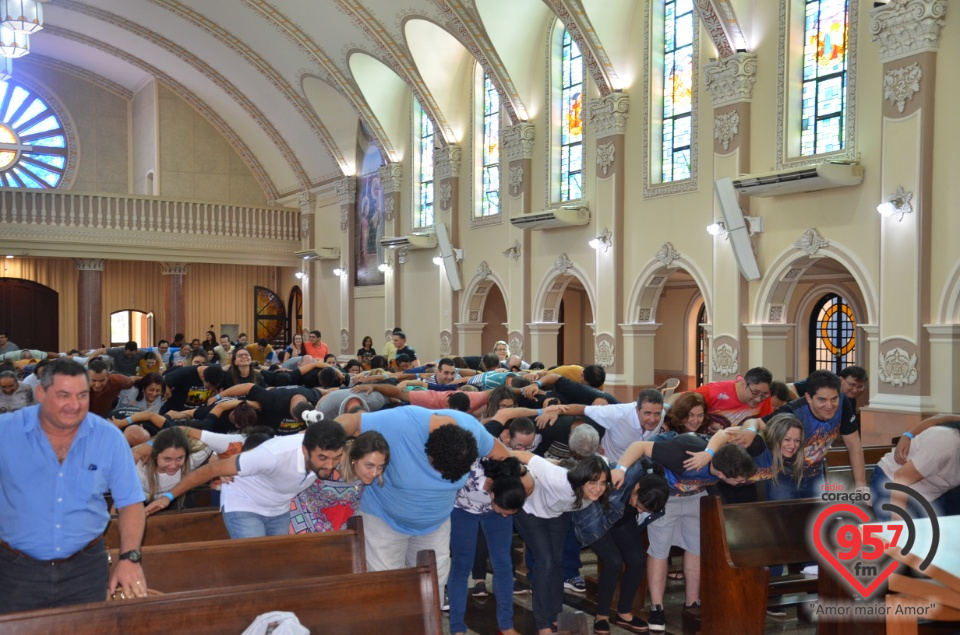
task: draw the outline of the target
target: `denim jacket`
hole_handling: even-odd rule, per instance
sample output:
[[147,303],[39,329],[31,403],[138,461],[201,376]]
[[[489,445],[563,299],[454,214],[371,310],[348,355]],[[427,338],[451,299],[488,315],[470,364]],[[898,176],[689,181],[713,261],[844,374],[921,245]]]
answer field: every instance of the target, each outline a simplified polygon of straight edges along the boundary
[[[651,463],[645,458],[636,462],[627,470],[621,487],[613,491],[609,500],[608,507],[605,511],[601,505],[597,504],[590,505],[586,508],[573,513],[573,524],[575,533],[580,543],[585,546],[592,544],[602,537],[623,517],[625,508],[629,503],[630,495],[642,476],[646,474]],[[644,529],[649,523],[665,515],[662,510],[655,514],[650,514],[640,525],[638,531]]]

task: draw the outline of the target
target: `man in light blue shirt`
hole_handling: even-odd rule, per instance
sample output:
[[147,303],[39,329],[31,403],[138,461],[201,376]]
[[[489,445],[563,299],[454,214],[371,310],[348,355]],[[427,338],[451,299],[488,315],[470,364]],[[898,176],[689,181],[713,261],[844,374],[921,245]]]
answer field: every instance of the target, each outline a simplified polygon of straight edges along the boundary
[[384,434],[392,455],[384,474],[384,487],[366,488],[360,507],[364,522],[365,544],[368,567],[371,572],[415,566],[417,551],[431,549],[436,553],[439,584],[445,586],[450,566],[449,540],[451,515],[457,493],[465,483],[473,463],[479,455],[500,460],[509,456],[509,451],[472,416],[455,410],[429,410],[414,405],[377,412],[346,414],[337,418],[349,437],[372,429]]
[[[139,562],[144,523],[143,494],[129,448],[118,428],[89,412],[90,382],[86,369],[70,359],[57,359],[47,364],[36,392],[39,404],[0,417],[0,612],[28,610],[105,600],[108,591],[117,590],[118,597],[146,597],[146,582]],[[119,512],[120,556],[111,576],[102,535],[110,518],[104,494],[109,491]]]

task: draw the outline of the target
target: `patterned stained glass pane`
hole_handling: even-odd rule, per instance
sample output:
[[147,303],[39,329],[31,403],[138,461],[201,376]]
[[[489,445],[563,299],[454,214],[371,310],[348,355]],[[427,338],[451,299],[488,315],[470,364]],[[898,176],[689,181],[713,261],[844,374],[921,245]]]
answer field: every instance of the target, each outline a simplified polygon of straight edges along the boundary
[[419,136],[420,140],[419,157],[419,173],[418,177],[419,189],[419,204],[414,219],[413,228],[429,227],[434,225],[434,166],[433,161],[434,139],[434,127],[426,113],[421,110],[420,115]]
[[0,113],[4,114],[0,122],[0,175],[0,184],[7,187],[54,188],[60,184],[65,170],[67,153],[65,132],[61,121],[48,103],[30,89],[13,82],[0,82]]
[[583,138],[583,62],[579,48],[570,35],[568,30],[564,30],[561,51],[561,110],[560,135],[561,147],[560,182],[560,201],[567,201],[581,198],[580,182],[582,169],[581,155]]
[[810,329],[811,347],[811,370],[827,370],[836,373],[848,366],[855,364],[856,333],[856,323],[852,309],[840,295],[828,294],[819,301],[812,311]]
[[847,28],[848,0],[807,0],[805,8],[805,23],[801,127],[801,154],[805,156],[842,150],[844,145],[847,69]]
[[671,182],[690,178],[691,117],[693,106],[693,39],[695,24],[692,2],[688,0],[665,0],[663,4],[664,22],[663,26],[664,48],[662,116],[662,163],[661,182]]
[[485,73],[483,96],[484,100],[482,166],[482,196],[480,212],[481,216],[495,215],[500,213],[499,189],[500,185],[499,172],[500,101],[499,94],[489,77]]

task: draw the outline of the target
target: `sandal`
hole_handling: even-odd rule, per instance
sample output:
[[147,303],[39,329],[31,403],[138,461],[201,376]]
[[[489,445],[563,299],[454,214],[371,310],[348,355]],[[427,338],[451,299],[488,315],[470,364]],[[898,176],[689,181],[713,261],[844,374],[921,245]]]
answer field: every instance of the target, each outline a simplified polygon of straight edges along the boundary
[[686,578],[682,572],[672,572],[667,574],[667,578],[671,580],[683,581]]
[[595,635],[608,635],[610,632],[610,623],[608,619],[596,619],[593,626]]

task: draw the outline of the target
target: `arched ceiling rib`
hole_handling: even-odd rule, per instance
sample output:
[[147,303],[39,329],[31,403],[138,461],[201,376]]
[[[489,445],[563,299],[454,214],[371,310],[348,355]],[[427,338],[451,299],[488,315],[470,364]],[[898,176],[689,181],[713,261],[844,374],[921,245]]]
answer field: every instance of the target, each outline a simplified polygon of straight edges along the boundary
[[579,0],[544,0],[551,8],[561,21],[579,47],[587,68],[599,90],[601,95],[606,95],[620,88],[621,83],[611,62],[602,46],[586,12]]
[[614,90],[621,90],[630,88],[636,78],[629,69],[631,57],[629,50],[634,12],[640,10],[640,4],[633,0],[566,0],[577,11],[583,11],[587,19],[581,27],[587,30],[585,34],[597,50],[602,52],[602,56],[607,59],[613,73],[608,78]]
[[365,53],[356,52],[349,56],[349,64],[355,80],[359,86],[367,102],[396,148],[404,148],[409,135],[409,87],[393,70],[378,59]]
[[[323,142],[320,147],[328,151],[332,160],[339,166],[341,174],[349,170],[345,158],[340,152],[330,133],[307,102],[281,74],[255,49],[247,45],[235,35],[213,20],[175,0],[150,0],[155,4],[170,11],[182,19],[200,28],[239,55],[251,65],[276,88],[283,97],[295,108],[297,113],[313,130],[319,140]],[[230,16],[224,15],[217,17],[222,20]],[[313,175],[322,178],[331,175]]]
[[84,44],[98,49],[138,67],[164,83],[207,118],[213,126],[219,130],[247,164],[268,199],[275,199],[279,196],[274,182],[258,156],[254,154],[244,140],[220,115],[207,101],[168,74],[122,49],[79,33],[58,27],[48,22],[44,28],[45,34]]
[[351,103],[326,81],[313,76],[304,76],[302,80],[303,92],[308,102],[320,116],[333,137],[328,143],[333,143],[345,161],[345,174],[354,175],[357,171],[357,160],[356,153],[358,116]]

